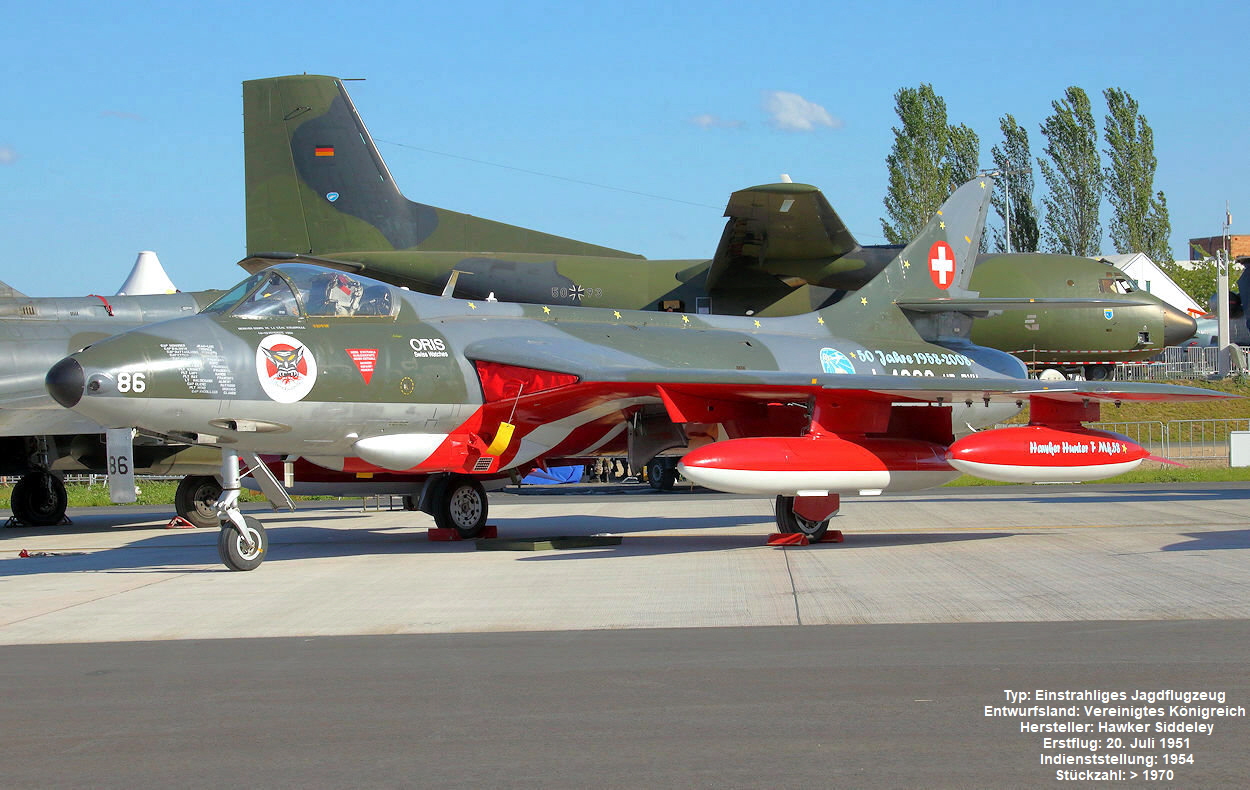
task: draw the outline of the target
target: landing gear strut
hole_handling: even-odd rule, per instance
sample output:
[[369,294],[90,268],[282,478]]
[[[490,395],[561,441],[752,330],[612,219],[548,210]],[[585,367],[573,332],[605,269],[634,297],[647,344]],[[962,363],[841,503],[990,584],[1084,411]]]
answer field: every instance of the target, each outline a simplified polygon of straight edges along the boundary
[[833,505],[834,509],[822,520],[806,517],[795,511],[795,503],[796,497],[786,496],[776,496],[776,522],[781,532],[786,533],[799,533],[804,535],[812,542],[816,542],[823,538],[827,531],[831,517],[838,512],[838,505],[836,499]]
[[24,475],[13,488],[10,506],[16,521],[29,526],[52,526],[62,523],[65,519],[67,504],[67,495],[63,482],[58,476],[46,471],[33,471]]
[[221,526],[217,547],[220,559],[230,569],[236,571],[249,571],[259,567],[263,561],[268,548],[267,534],[259,519],[244,516],[238,506],[238,501],[241,491],[241,482],[238,453],[223,449],[221,473],[222,493],[215,506]]

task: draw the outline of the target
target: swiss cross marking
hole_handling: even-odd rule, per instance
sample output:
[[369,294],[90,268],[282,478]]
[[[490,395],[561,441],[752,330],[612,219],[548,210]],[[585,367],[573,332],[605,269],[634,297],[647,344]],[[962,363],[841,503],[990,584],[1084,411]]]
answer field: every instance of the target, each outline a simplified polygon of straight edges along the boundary
[[929,266],[931,278],[935,286],[944,290],[949,288],[953,281],[955,268],[955,258],[953,250],[946,241],[937,241],[931,247],[929,253]]

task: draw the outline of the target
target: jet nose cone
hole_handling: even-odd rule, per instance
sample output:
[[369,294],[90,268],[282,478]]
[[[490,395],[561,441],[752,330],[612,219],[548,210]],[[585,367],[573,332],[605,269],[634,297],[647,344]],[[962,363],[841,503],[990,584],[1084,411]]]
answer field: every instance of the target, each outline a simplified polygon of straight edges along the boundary
[[61,405],[67,408],[73,408],[81,399],[84,393],[85,377],[83,369],[79,362],[71,357],[67,357],[54,365],[45,376],[45,385],[51,397]]
[[1164,329],[1164,346],[1174,346],[1181,345],[1192,337],[1197,332],[1197,324],[1194,318],[1184,312],[1166,305],[1163,309]]

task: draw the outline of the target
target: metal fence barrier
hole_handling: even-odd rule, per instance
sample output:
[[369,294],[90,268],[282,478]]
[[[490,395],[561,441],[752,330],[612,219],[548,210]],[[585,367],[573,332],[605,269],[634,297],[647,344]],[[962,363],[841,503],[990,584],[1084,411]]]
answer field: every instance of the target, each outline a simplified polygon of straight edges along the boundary
[[1157,421],[1089,423],[1089,427],[1122,434],[1148,450],[1153,454],[1171,460],[1228,460],[1229,450],[1229,434],[1233,431],[1250,430],[1250,418],[1221,418],[1215,419],[1175,420],[1165,423]]
[[[1185,347],[1166,347],[1161,354],[1149,361],[1136,363],[1116,363],[1112,372],[1113,381],[1150,381],[1207,379],[1218,374],[1218,348],[1211,346],[1189,346]],[[1234,347],[1234,364],[1250,356],[1250,347]]]

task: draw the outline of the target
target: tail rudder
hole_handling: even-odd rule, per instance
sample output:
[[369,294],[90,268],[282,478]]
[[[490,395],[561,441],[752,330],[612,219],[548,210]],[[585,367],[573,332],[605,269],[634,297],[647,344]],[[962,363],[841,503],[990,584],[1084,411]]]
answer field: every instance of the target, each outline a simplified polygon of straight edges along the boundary
[[636,257],[631,254],[410,201],[401,194],[340,79],[326,76],[300,75],[243,82],[247,212],[247,247],[249,254],[281,250],[310,254],[356,251],[412,250],[472,252],[498,251]]
[[969,286],[993,190],[993,181],[988,177],[979,177],[957,188],[916,237],[902,249],[887,266],[867,284],[823,312],[837,315],[839,320],[854,320],[860,324],[878,325],[914,323],[904,310],[920,313],[942,312],[943,303],[974,299],[977,295]]

